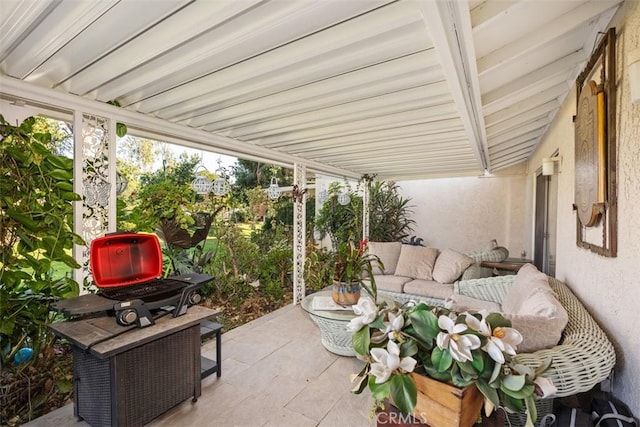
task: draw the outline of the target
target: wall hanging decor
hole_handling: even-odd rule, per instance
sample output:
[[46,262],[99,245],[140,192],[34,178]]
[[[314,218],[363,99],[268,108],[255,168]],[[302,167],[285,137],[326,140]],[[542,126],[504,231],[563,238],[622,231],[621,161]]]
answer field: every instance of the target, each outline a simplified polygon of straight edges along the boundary
[[576,213],[577,245],[607,257],[615,257],[617,253],[617,197],[616,174],[616,85],[615,28],[611,28],[605,33],[586,66],[576,81],[577,104],[574,118],[575,128],[575,202],[573,206]]

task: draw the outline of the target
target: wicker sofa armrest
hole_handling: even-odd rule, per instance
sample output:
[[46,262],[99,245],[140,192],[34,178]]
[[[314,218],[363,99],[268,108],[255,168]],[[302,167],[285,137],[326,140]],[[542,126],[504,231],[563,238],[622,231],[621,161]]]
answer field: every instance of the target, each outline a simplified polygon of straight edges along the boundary
[[587,391],[606,378],[614,367],[616,360],[614,348],[604,331],[599,326],[579,300],[565,284],[553,278],[549,278],[549,284],[555,292],[560,302],[567,311],[569,320],[558,345],[550,349],[541,350],[527,354],[520,354],[516,356],[516,361],[532,367],[538,366],[545,360],[551,359],[551,367],[542,375],[553,381],[558,391],[555,397],[564,397]]
[[464,295],[481,300],[490,301],[501,304],[504,296],[512,284],[516,276],[512,275],[510,276],[501,276],[469,280],[462,280],[454,284],[454,293]]
[[467,280],[478,279],[483,277],[481,268],[478,263],[474,263],[465,270],[459,280]]

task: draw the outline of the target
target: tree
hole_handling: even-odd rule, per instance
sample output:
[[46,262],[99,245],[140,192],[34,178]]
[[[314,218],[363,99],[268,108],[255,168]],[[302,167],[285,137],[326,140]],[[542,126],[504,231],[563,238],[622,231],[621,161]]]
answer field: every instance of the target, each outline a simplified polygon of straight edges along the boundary
[[[402,198],[398,192],[398,185],[394,182],[377,181],[369,185],[369,240],[376,241],[400,241],[409,236],[415,222],[410,216],[411,212],[409,204],[410,199]],[[335,182],[330,185],[328,199],[321,208],[316,219],[315,226],[321,237],[330,236],[334,249],[340,244],[352,241],[356,242],[362,239],[362,198],[347,185],[346,190],[350,196],[350,202],[345,205],[338,204],[338,197],[344,190],[343,184]]]
[[245,189],[258,187],[265,188],[270,184],[272,176],[276,178],[279,186],[283,186],[292,185],[293,181],[293,171],[277,166],[242,159],[238,159],[237,163],[232,167],[232,171],[235,178],[234,189],[239,195]]
[[79,285],[64,273],[81,266],[69,254],[74,244],[84,244],[82,238],[73,232],[73,209],[72,202],[80,200],[80,196],[73,192],[73,160],[51,153],[51,133],[38,133],[36,123],[40,121],[32,117],[28,118],[17,127],[9,125],[0,114],[0,313],[0,366],[4,366],[22,346],[30,346],[37,354],[43,341],[50,339],[45,326],[50,320],[49,303],[56,299],[77,296],[79,292]]
[[402,198],[398,191],[399,187],[394,181],[376,181],[371,184],[369,188],[370,203],[369,204],[369,240],[387,242],[400,241],[409,236],[415,222],[410,216],[412,212],[409,205],[410,199]]

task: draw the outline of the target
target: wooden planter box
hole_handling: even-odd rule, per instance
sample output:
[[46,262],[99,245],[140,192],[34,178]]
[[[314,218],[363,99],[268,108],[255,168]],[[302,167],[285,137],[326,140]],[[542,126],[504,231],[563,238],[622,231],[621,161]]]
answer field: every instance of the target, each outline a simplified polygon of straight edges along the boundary
[[472,427],[477,420],[484,401],[484,397],[474,384],[463,389],[427,377],[413,373],[410,374],[416,385],[418,393],[416,405],[412,416],[431,427]]

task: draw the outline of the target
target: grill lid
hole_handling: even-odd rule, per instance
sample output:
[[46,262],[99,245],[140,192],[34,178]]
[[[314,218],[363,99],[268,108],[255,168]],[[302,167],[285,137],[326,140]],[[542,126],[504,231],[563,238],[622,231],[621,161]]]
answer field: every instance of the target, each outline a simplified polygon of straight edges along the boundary
[[98,288],[109,288],[129,286],[146,282],[159,278],[162,274],[162,254],[158,238],[154,235],[141,233],[112,233],[95,239],[91,242],[90,253],[90,266],[95,283]]

